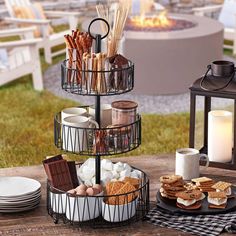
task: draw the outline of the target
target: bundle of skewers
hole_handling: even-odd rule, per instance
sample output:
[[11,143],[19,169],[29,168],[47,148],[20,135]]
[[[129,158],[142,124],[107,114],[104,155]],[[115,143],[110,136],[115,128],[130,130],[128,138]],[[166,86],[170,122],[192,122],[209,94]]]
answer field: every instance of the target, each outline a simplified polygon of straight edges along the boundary
[[[111,27],[111,29],[108,36],[107,45],[107,53],[108,57],[110,57],[116,55],[118,51],[121,39],[122,39],[123,32],[128,15],[130,11],[131,5],[131,1],[127,0],[120,0],[120,1],[114,4],[112,10],[110,5],[108,4],[106,5],[100,4],[96,6],[98,17],[105,19],[109,24]],[[105,35],[107,31],[107,27],[101,21],[101,29]]]

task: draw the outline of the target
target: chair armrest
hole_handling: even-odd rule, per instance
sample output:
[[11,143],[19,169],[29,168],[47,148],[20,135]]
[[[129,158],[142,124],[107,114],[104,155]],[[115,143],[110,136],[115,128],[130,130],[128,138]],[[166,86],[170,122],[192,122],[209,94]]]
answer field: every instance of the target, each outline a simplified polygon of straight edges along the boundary
[[5,18],[4,19],[4,20],[17,23],[35,24],[36,25],[48,25],[50,22],[50,20],[46,20],[42,19],[44,20],[32,19],[27,19],[15,18],[7,17]]
[[78,12],[74,12],[58,11],[44,11],[45,15],[51,17],[49,16],[54,17],[61,17],[72,16],[77,17],[81,15],[82,14]]
[[200,13],[204,13],[202,14],[209,13],[213,13],[221,10],[223,6],[223,4],[219,5],[214,5],[202,7],[197,8],[193,8],[192,11],[197,14]]
[[0,48],[10,48],[14,47],[29,46],[38,45],[36,44],[42,41],[42,39],[38,38],[40,39],[35,39],[21,40],[6,42],[0,43]]
[[4,37],[18,35],[25,35],[26,33],[30,33],[34,31],[35,29],[36,31],[36,27],[34,26],[31,27],[19,28],[18,28],[3,30],[0,31],[0,37]]

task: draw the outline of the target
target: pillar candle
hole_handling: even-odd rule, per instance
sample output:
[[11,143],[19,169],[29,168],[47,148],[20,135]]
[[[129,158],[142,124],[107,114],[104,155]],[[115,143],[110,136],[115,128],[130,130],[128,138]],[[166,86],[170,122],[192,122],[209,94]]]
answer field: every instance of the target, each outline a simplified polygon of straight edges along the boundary
[[231,161],[232,157],[232,137],[233,133],[232,124],[232,113],[228,111],[218,110],[214,110],[216,111],[210,111],[208,114],[208,152],[209,160],[212,161],[217,162],[221,162],[225,163]]

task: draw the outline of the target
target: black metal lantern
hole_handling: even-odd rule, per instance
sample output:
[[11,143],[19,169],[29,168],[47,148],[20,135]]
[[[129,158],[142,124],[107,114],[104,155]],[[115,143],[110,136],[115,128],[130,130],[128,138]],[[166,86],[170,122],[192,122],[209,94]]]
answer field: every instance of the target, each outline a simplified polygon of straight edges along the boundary
[[[195,81],[190,88],[190,120],[189,143],[189,147],[194,148],[195,140],[195,131],[196,109],[196,96],[204,96],[204,137],[203,146],[200,150],[200,153],[208,154],[208,114],[211,110],[211,98],[214,97],[229,99],[233,99],[234,101],[233,129],[233,147],[236,147],[236,88],[235,71],[233,62],[221,61],[216,61],[209,65],[206,74],[201,78]],[[232,158],[230,162],[215,162],[211,161],[209,166],[213,167],[220,168],[235,170],[236,168],[236,148],[232,148]],[[200,163],[204,165],[204,162]],[[210,70],[212,72],[209,74]]]

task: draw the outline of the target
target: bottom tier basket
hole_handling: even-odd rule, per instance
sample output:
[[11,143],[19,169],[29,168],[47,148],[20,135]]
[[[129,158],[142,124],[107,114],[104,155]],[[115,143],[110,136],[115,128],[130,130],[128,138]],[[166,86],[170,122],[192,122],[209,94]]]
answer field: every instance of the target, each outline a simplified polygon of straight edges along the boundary
[[55,223],[61,222],[81,226],[88,225],[95,228],[105,228],[122,226],[144,219],[149,210],[149,180],[146,174],[141,170],[140,170],[142,174],[140,186],[136,191],[125,193],[127,194],[113,195],[105,195],[103,192],[95,196],[72,196],[65,192],[59,190],[52,187],[48,180],[47,187],[47,207],[48,213],[53,219]]

